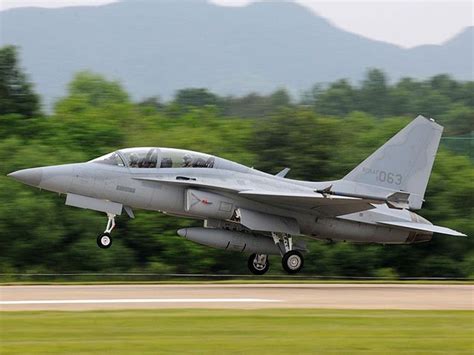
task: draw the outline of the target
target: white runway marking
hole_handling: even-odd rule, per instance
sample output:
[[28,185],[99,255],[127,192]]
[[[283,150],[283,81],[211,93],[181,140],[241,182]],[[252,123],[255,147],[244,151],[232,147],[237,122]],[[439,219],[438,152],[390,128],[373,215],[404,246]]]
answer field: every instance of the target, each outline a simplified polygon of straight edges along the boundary
[[52,304],[98,304],[131,303],[256,303],[275,302],[279,302],[282,300],[270,299],[248,298],[179,298],[173,299],[168,299],[88,299],[76,300],[72,299],[64,300],[32,300],[10,301],[0,301],[0,305],[29,305]]
[[221,284],[157,285],[99,285],[38,285],[34,286],[18,285],[0,286],[0,320],[2,311],[43,310],[72,310],[163,309],[192,308],[198,309],[215,308],[238,309],[289,308],[361,309],[374,309],[473,310],[474,285],[388,284],[243,284],[227,285]]

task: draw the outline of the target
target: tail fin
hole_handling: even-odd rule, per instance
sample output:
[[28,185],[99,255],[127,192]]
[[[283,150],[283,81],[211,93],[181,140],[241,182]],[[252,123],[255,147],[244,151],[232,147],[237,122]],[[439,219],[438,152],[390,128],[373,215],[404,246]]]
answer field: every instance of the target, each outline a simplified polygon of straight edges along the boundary
[[405,191],[410,193],[410,208],[415,209],[421,208],[425,191],[427,186],[443,129],[439,124],[420,115],[411,122],[342,179],[381,187],[396,191]]

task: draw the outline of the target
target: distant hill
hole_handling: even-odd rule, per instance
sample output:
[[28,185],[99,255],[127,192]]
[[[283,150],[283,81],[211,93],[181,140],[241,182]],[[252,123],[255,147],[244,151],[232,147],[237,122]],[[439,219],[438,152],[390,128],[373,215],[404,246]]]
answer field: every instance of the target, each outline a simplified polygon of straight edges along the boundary
[[189,1],[126,1],[98,7],[72,7],[56,9],[28,8],[14,9],[0,12],[0,45],[13,44],[21,47],[22,63],[47,103],[65,94],[65,86],[75,72],[84,69],[89,69],[122,81],[128,91],[136,98],[158,95],[168,98],[178,89],[186,87],[206,87],[220,94],[239,94],[255,91],[267,92],[283,86],[294,92],[306,89],[317,82],[328,82],[341,78],[359,80],[368,67],[382,68],[393,80],[403,76],[422,78],[441,73],[448,73],[459,80],[473,80],[473,54],[474,28],[470,27],[442,45],[429,45],[408,49],[369,39],[340,29],[300,5],[280,2],[258,2],[245,7],[220,7],[201,0]]

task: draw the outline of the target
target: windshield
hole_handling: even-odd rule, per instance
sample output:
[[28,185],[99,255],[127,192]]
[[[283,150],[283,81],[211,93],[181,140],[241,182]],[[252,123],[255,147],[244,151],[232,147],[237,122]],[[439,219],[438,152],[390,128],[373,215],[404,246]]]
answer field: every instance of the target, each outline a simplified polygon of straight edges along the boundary
[[119,154],[117,152],[113,152],[108,154],[107,154],[92,160],[90,161],[93,162],[103,164],[119,166],[123,167],[125,165]]

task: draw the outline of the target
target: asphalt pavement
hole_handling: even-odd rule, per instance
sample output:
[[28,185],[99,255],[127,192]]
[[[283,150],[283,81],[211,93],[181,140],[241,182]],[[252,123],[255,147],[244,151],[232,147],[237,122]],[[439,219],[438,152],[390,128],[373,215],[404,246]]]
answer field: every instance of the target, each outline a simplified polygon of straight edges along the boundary
[[396,284],[234,284],[146,285],[131,284],[123,285],[105,285],[25,285],[0,286],[0,311],[33,310],[78,310],[123,309],[186,308],[221,308],[244,309],[273,308],[315,308],[338,309],[396,309],[419,310],[474,310],[474,285]]

